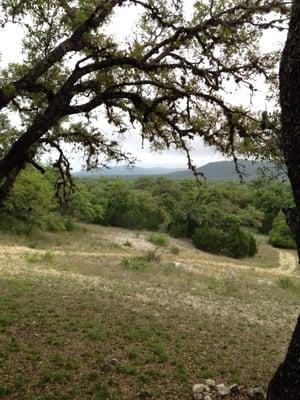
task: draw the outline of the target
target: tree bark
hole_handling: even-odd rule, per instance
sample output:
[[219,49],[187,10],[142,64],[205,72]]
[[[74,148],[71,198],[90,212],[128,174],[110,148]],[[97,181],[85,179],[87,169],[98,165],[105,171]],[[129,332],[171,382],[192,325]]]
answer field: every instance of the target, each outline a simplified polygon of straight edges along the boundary
[[0,162],[0,203],[7,197],[12,187],[19,172],[25,167],[27,163],[31,163],[32,159],[35,155],[37,146],[39,141],[46,132],[55,125],[55,124],[65,113],[65,109],[68,105],[69,99],[58,96],[53,99],[44,113],[39,115],[33,123],[28,129],[12,146],[8,153]]
[[[288,224],[294,233],[296,238],[298,253],[300,256],[300,4],[299,0],[294,0],[293,3],[288,36],[282,56],[280,68],[280,91],[281,121],[282,127],[280,140],[286,163],[295,201],[295,208],[287,210],[286,215]],[[271,381],[268,388],[267,400],[300,400],[300,317],[299,317],[285,358],[283,362],[279,367]]]
[[288,350],[287,354],[283,363],[279,367],[276,372],[269,385],[268,390],[267,400],[300,400],[300,318],[299,316]]

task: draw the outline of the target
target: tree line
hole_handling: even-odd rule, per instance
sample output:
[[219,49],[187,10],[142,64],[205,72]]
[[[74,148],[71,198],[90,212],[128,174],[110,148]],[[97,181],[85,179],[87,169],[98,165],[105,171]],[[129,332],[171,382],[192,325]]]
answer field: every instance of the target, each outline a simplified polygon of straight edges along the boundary
[[254,234],[257,233],[269,235],[269,242],[276,247],[289,248],[296,248],[292,233],[286,224],[282,209],[293,206],[291,189],[287,184],[276,181],[268,183],[258,180],[242,184],[230,182],[212,183],[199,183],[195,179],[175,180],[162,177],[143,177],[133,180],[114,178],[76,179],[76,189],[70,196],[68,203],[61,204],[56,197],[56,172],[50,167],[43,176],[33,168],[27,168],[18,178],[9,198],[2,203],[0,229],[22,234],[29,234],[36,228],[55,231],[69,230],[74,228],[74,221],[139,230],[162,231],[178,238],[190,238],[196,247],[209,252],[238,258],[255,255],[257,249]]

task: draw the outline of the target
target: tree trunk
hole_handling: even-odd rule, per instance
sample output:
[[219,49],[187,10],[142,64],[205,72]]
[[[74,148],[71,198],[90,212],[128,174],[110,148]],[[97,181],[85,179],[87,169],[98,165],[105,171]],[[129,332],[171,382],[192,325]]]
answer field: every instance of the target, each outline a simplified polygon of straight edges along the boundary
[[[281,122],[282,126],[281,135],[281,144],[284,155],[293,192],[296,208],[287,210],[286,214],[288,224],[294,232],[298,249],[298,254],[300,254],[300,0],[294,0],[293,3],[288,35],[284,51],[283,51],[280,69],[280,88]],[[276,372],[269,385],[268,389],[267,400],[300,400],[300,318],[299,316],[285,359]]]
[[16,178],[20,172],[26,165],[26,164],[31,162],[36,152],[39,141],[46,132],[63,116],[65,111],[64,106],[68,106],[69,98],[58,97],[53,99],[44,113],[39,115],[33,123],[28,129],[12,146],[7,154],[0,162],[0,203],[7,197],[14,183]]
[[300,316],[299,318],[294,331],[285,360],[279,367],[276,372],[269,385],[268,390],[267,400],[300,400]]

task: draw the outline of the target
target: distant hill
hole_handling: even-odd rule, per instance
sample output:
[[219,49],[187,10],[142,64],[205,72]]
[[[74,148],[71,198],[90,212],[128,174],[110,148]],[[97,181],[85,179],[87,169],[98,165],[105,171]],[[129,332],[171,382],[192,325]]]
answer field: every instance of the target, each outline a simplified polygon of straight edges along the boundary
[[180,172],[184,172],[184,170],[178,170],[178,168],[166,168],[158,167],[152,168],[132,167],[128,167],[125,165],[119,165],[115,167],[97,169],[92,171],[83,171],[77,172],[73,175],[78,176],[89,177],[106,176],[116,177],[118,176],[123,177],[127,177],[154,176],[158,176],[156,175],[165,176],[174,173]]
[[73,174],[77,176],[92,177],[99,176],[118,177],[116,176],[123,177],[147,176],[155,176],[159,175],[164,176],[173,173],[181,172],[185,172],[185,170],[181,170],[177,168],[169,168],[157,167],[151,168],[133,167],[129,167],[122,165],[124,166],[118,166],[112,167],[108,169],[102,168],[104,169],[99,169],[87,172],[83,171]]
[[[111,177],[121,177],[125,179],[130,179],[145,176],[152,176],[156,177],[163,176],[173,179],[181,179],[193,177],[192,172],[187,169],[185,170],[180,170],[172,168],[145,168],[137,167],[129,168],[125,166],[118,166],[108,169],[103,169],[86,172],[82,171],[73,175],[77,176],[93,178],[94,177],[102,176]],[[235,165],[233,161],[221,161],[209,163],[199,168],[199,172],[202,172],[208,181],[239,180],[239,176],[235,169]],[[241,159],[239,162],[240,169],[244,174],[244,178],[247,180],[255,179],[259,174],[259,170],[266,168],[272,173],[276,174],[276,169],[274,165],[270,163],[255,162]]]
[[[236,180],[240,179],[239,175],[236,170],[235,163],[232,161],[222,161],[216,162],[209,163],[199,168],[198,171],[203,173],[207,180],[214,181]],[[240,171],[244,173],[244,179],[249,180],[254,179],[258,177],[259,173],[262,169],[268,169],[268,174],[272,173],[276,175],[276,168],[273,164],[269,163],[255,162],[247,160],[239,160],[238,164],[239,164]],[[179,171],[171,173],[167,175],[169,178],[178,179],[188,178],[193,176],[192,172],[188,170],[183,171]]]

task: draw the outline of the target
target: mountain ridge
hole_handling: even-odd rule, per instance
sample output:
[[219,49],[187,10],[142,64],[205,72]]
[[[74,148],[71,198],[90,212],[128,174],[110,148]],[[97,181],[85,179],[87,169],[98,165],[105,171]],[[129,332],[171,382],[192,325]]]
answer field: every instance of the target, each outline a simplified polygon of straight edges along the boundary
[[[182,169],[158,167],[147,168],[139,167],[116,166],[109,169],[97,170],[87,172],[85,171],[81,171],[73,175],[78,177],[93,178],[104,176],[107,177],[118,177],[126,179],[144,177],[142,176],[157,177],[166,177],[172,179],[183,179],[193,177],[193,173],[187,169]],[[236,181],[240,179],[234,161],[227,160],[208,163],[198,168],[197,171],[205,176],[207,180],[215,181],[230,180]],[[253,160],[239,159],[238,163],[241,172],[243,172],[245,181],[257,178],[261,169],[267,169],[271,174],[276,172],[276,168],[272,163],[252,161]]]

